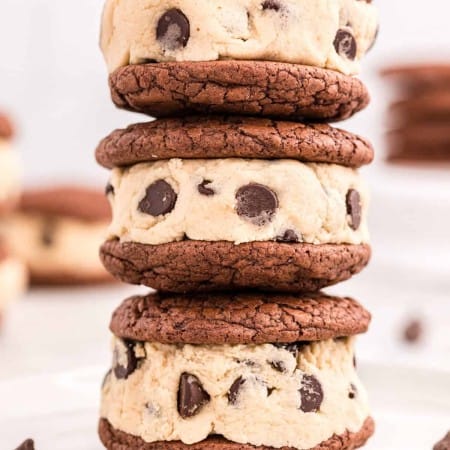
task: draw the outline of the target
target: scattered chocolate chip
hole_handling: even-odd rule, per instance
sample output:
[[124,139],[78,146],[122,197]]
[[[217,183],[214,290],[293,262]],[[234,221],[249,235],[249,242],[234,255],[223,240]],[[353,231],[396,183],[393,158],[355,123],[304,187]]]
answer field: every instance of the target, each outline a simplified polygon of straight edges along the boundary
[[234,381],[229,390],[227,396],[228,394],[228,400],[229,404],[235,405],[237,402],[241,388],[246,382],[246,381],[243,377],[239,377]]
[[356,386],[352,383],[351,382],[348,394],[348,396],[350,399],[354,399],[356,396],[358,391]]
[[406,326],[404,329],[403,336],[405,341],[409,343],[416,343],[420,340],[423,335],[423,327],[422,323],[418,320],[412,320],[406,324]]
[[300,240],[297,234],[294,230],[289,229],[285,231],[283,235],[278,236],[276,239],[277,242],[284,243],[298,243]]
[[112,373],[112,369],[110,369],[105,375],[102,382],[102,390],[105,387],[110,378]]
[[354,189],[349,189],[346,196],[346,205],[347,213],[349,217],[349,225],[352,229],[356,231],[360,227],[362,218],[361,198],[359,192]]
[[181,417],[185,419],[192,417],[198,414],[201,410],[210,400],[210,395],[205,390],[197,377],[188,373],[183,373],[180,378],[178,394],[178,411]]
[[27,440],[23,442],[20,446],[15,449],[16,450],[34,450],[34,441],[31,439],[27,439]]
[[255,183],[252,183],[242,187],[237,191],[236,196],[237,204],[236,209],[239,216],[250,221],[255,225],[262,226],[270,222],[273,218],[278,207],[278,199],[275,193],[267,187],[263,185]]
[[53,245],[56,228],[56,223],[55,219],[49,218],[44,221],[42,232],[41,235],[41,240],[42,244],[46,247],[49,247]]
[[114,349],[113,366],[113,370],[115,375],[117,379],[126,379],[137,369],[138,363],[138,359],[135,353],[135,342],[131,340],[124,339],[119,341],[119,345]]
[[238,359],[235,361],[239,364],[243,364],[249,367],[255,367],[257,364],[253,361],[248,359],[242,360]]
[[157,30],[157,39],[165,49],[173,51],[186,46],[190,37],[190,22],[183,12],[180,9],[174,8],[165,12],[158,21]]
[[210,196],[211,196],[215,195],[215,191],[211,188],[207,186],[213,182],[209,180],[203,180],[201,184],[198,185],[198,191],[201,195]]
[[301,398],[301,404],[300,408],[303,412],[308,413],[320,411],[319,410],[323,400],[323,392],[322,387],[320,383],[315,376],[311,375],[303,375],[302,386],[300,390],[299,390]]
[[144,213],[155,217],[167,214],[174,209],[177,199],[177,195],[171,185],[164,180],[158,180],[149,186],[146,190],[145,197],[139,202],[139,210]]
[[115,194],[115,190],[111,183],[106,184],[105,193],[106,196],[113,195]]
[[347,30],[341,29],[337,33],[334,42],[334,46],[338,54],[351,60],[353,60],[356,58],[357,50],[357,44],[355,39],[351,32]]
[[273,10],[278,12],[281,8],[281,4],[276,0],[265,0],[262,4],[262,9],[265,10]]
[[267,387],[267,395],[268,397],[272,395],[271,394],[277,389],[273,387],[268,388],[270,387]]
[[281,344],[279,343],[271,344],[278,348],[283,349],[290,352],[291,353],[296,357],[301,349],[310,343],[307,342],[293,342],[295,343]]
[[446,436],[433,447],[433,450],[450,450],[450,432],[448,432]]
[[353,365],[356,370],[357,367],[357,362],[356,355],[354,355],[353,358]]
[[154,64],[158,62],[156,59],[149,58],[145,58],[141,60],[140,59],[140,64]]
[[271,361],[270,364],[273,369],[277,371],[282,373],[286,372],[286,367],[283,361]]

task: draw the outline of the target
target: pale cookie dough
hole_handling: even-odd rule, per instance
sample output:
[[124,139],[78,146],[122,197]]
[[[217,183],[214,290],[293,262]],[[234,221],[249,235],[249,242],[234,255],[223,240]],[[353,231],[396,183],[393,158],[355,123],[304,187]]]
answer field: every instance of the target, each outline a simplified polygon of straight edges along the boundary
[[11,149],[9,140],[0,139],[0,204],[12,201],[19,198],[21,185],[21,169],[18,155]]
[[104,238],[107,225],[104,221],[98,222],[87,222],[67,217],[54,217],[31,213],[17,212],[4,220],[1,227],[1,231],[3,235],[11,253],[26,263],[30,271],[32,280],[50,280],[57,277],[62,282],[72,279],[84,279],[107,278],[107,274],[100,261],[98,253],[98,249]]
[[108,190],[113,212],[113,220],[108,233],[110,239],[118,238],[123,242],[134,242],[154,245],[183,240],[222,241],[241,243],[259,241],[301,242],[317,244],[359,244],[368,242],[367,218],[368,198],[367,188],[356,170],[337,165],[305,163],[292,160],[277,160],[271,161],[238,159],[192,160],[172,160],[138,164],[130,168],[114,169]]
[[12,257],[6,257],[0,261],[0,313],[12,302],[20,297],[26,290],[28,278],[26,267],[20,260]]
[[230,441],[244,444],[310,449],[337,434],[359,431],[369,416],[367,396],[354,368],[353,338],[281,346],[277,344],[222,346],[165,345],[156,343],[135,343],[114,338],[115,358],[112,371],[104,381],[101,416],[109,421],[115,429],[140,437],[147,442],[179,440],[187,444],[201,442],[212,434],[220,434]]
[[260,60],[294,63],[333,69],[350,75],[359,72],[360,61],[373,44],[377,34],[378,16],[375,6],[370,2],[354,0],[234,0],[107,0],[103,16],[101,36],[101,45],[110,73],[122,66],[152,61],[208,61],[221,59]]

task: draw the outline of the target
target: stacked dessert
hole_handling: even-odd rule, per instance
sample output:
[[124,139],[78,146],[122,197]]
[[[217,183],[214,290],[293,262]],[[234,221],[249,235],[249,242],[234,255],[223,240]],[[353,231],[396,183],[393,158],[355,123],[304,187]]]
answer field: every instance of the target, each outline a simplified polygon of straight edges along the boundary
[[[0,113],[0,216],[3,220],[15,207],[18,201],[20,195],[21,179],[21,172],[19,160],[17,155],[11,147],[11,141],[14,134],[11,122],[7,116]],[[26,288],[27,278],[26,270],[23,264],[10,254],[7,243],[3,237],[0,238],[0,324],[7,304],[20,296]]]
[[383,71],[383,76],[392,83],[396,97],[390,107],[388,123],[392,126],[388,134],[388,157],[389,161],[432,162],[439,163],[450,160],[450,64],[428,65],[418,65],[393,66]]
[[323,123],[347,118],[369,104],[367,89],[352,75],[376,37],[377,19],[373,4],[354,0],[335,0],[330,2],[233,0],[195,1],[108,0],[103,17],[102,46],[109,67],[112,98],[119,107],[158,116],[158,120],[115,131],[101,142],[97,150],[97,161],[113,172],[107,190],[114,216],[101,255],[106,268],[120,280],[157,289],[157,293],[127,299],[114,313],[110,327],[114,335],[113,367],[104,380],[99,434],[104,445],[110,450],[141,449],[351,449],[362,446],[374,431],[366,395],[355,369],[354,336],[367,330],[371,315],[353,299],[326,296],[320,289],[351,277],[364,268],[370,257],[367,226],[367,190],[356,169],[371,162],[374,150],[366,140]]

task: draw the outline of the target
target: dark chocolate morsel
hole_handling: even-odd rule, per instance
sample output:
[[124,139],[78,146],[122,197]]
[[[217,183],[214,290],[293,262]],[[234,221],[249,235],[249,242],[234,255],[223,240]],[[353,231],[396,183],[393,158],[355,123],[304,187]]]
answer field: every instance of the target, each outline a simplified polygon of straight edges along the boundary
[[294,230],[290,229],[289,229],[285,231],[283,235],[278,236],[276,239],[277,242],[284,243],[296,243],[300,242],[300,240],[297,234]]
[[265,10],[270,10],[279,11],[281,8],[281,4],[276,0],[265,0],[262,4],[262,9]]
[[349,224],[352,229],[356,231],[360,227],[361,223],[362,215],[361,198],[359,192],[354,189],[349,189],[346,196],[346,205],[347,213],[349,216],[350,220]]
[[262,226],[272,221],[273,218],[278,207],[278,199],[275,193],[269,188],[263,185],[256,183],[251,183],[242,187],[237,191],[236,196],[237,203],[236,208],[237,214],[241,217],[249,221],[258,226]]
[[353,60],[356,58],[357,50],[357,46],[356,39],[350,31],[343,29],[339,29],[336,35],[334,42],[334,46],[336,51],[339,55],[348,59]]
[[350,399],[354,399],[356,396],[358,391],[356,386],[352,383],[350,385],[348,396]]
[[322,387],[320,383],[314,375],[303,375],[301,390],[299,390],[301,398],[301,404],[300,408],[303,412],[307,413],[311,413],[319,411],[324,397]]
[[180,9],[172,8],[164,13],[161,17],[158,22],[156,33],[157,39],[162,45],[165,50],[176,50],[180,48],[186,47],[190,37],[190,23],[188,19]]
[[281,343],[277,343],[271,344],[278,348],[283,349],[291,353],[296,357],[297,357],[299,351],[304,347],[310,343],[307,342],[296,342],[292,343],[285,344]]
[[144,213],[155,217],[169,213],[174,209],[177,199],[177,195],[171,185],[164,180],[158,180],[149,186],[146,190],[145,197],[139,202],[139,210]]
[[[115,375],[117,379],[126,379],[137,369],[138,363],[138,359],[135,353],[135,342],[131,340],[123,339],[120,341],[123,347],[122,349],[116,348],[114,349],[113,366],[113,370]],[[124,352],[121,355],[121,349]],[[121,361],[122,358],[125,361]]]
[[55,219],[51,218],[47,218],[44,223],[41,235],[41,241],[44,247],[49,247],[54,243],[54,239],[56,228],[56,223]]
[[115,194],[115,190],[111,183],[106,184],[105,193],[106,196],[113,195]]
[[183,373],[180,378],[178,394],[178,411],[181,417],[185,419],[192,417],[198,414],[201,410],[210,400],[210,395],[205,390],[197,377],[188,373]]
[[27,440],[23,442],[20,446],[15,449],[16,450],[33,450],[35,449],[34,445],[34,441],[31,439],[27,439]]
[[202,195],[208,196],[212,196],[215,195],[215,191],[211,187],[207,187],[213,182],[209,180],[203,180],[198,186],[198,192]]
[[243,377],[239,377],[234,381],[229,390],[227,396],[228,394],[228,400],[229,404],[235,405],[236,404],[242,387],[246,382],[246,381]]
[[286,372],[286,368],[284,362],[282,361],[271,361],[270,364],[273,369],[277,371],[282,373]]

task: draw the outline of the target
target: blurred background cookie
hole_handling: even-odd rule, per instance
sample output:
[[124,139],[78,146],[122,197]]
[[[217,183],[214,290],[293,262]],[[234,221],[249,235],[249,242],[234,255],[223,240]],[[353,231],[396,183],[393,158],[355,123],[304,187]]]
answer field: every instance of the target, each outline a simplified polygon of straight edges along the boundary
[[7,218],[3,226],[5,238],[12,254],[26,263],[29,269],[32,284],[55,285],[86,284],[108,282],[112,280],[103,268],[98,257],[98,248],[104,237],[106,227],[110,219],[110,208],[103,193],[92,189],[72,186],[59,186],[43,189],[26,191],[22,196],[18,210]]

